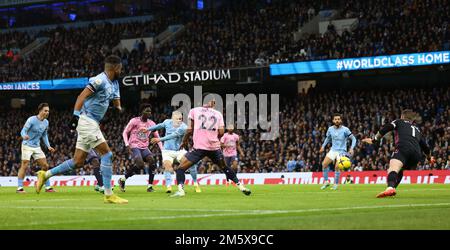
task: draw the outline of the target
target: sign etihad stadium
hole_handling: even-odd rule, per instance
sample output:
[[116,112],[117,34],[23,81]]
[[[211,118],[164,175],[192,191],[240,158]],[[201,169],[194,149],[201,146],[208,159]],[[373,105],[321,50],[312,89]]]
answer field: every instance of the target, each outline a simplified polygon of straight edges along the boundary
[[193,71],[189,71],[181,73],[172,73],[152,74],[138,75],[128,76],[124,77],[122,81],[123,85],[128,86],[133,86],[154,84],[165,83],[178,83],[199,82],[206,81],[231,80],[231,73],[230,68],[226,70],[211,70]]

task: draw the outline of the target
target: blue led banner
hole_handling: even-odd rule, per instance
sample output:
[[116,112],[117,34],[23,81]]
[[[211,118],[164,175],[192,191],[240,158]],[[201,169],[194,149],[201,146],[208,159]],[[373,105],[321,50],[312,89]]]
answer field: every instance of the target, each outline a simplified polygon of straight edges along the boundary
[[416,66],[423,66],[437,64],[445,64],[450,63],[450,51],[442,51],[438,52],[405,54],[371,57],[351,58],[327,60],[300,62],[276,64],[270,64],[270,72],[271,76],[284,75],[307,74],[314,73],[359,70],[364,70]]
[[77,89],[81,89],[85,87],[88,81],[88,78],[71,78],[67,79],[48,80],[21,82],[4,83],[0,83],[0,90],[26,90],[30,91],[35,90],[58,90]]

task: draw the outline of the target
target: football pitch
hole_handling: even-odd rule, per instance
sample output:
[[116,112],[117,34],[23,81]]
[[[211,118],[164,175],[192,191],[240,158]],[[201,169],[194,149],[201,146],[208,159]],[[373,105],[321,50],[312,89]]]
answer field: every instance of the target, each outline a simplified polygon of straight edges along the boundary
[[251,196],[245,196],[233,186],[202,186],[202,193],[195,193],[193,186],[186,186],[187,196],[180,198],[169,198],[161,186],[157,186],[155,193],[147,193],[145,186],[128,186],[126,193],[121,193],[116,186],[116,192],[122,197],[129,200],[129,204],[118,205],[112,204],[104,204],[102,195],[94,191],[92,187],[57,187],[57,193],[47,193],[35,194],[32,187],[26,188],[27,194],[15,194],[15,188],[0,187],[0,229],[175,229],[179,230],[220,229],[226,230],[239,229],[253,230],[270,229],[450,229],[450,185],[438,184],[426,185],[400,185],[397,196],[376,200],[375,195],[384,189],[386,185],[341,185],[339,191],[321,190],[319,185],[249,185],[253,192]]

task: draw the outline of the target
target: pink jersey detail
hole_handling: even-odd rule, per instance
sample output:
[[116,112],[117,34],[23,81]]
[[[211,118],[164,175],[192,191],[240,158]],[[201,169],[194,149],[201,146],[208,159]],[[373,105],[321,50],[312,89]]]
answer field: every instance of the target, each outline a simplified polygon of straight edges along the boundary
[[[143,149],[148,148],[149,144],[149,137],[152,132],[148,131],[144,132],[141,131],[142,128],[147,128],[156,125],[153,121],[149,119],[145,122],[142,121],[140,117],[136,117],[131,119],[125,128],[122,135],[124,140],[125,146],[129,146],[132,148],[136,148]],[[154,137],[159,137],[158,131],[152,133]],[[161,149],[162,145],[159,145]]]
[[213,150],[220,150],[220,142],[218,136],[219,128],[223,128],[224,124],[223,115],[218,111],[211,108],[203,107],[197,107],[190,110],[188,118],[194,120],[193,135],[194,149]]
[[220,141],[224,144],[223,155],[226,157],[237,156],[237,143],[239,140],[239,135],[235,134],[236,133],[228,134],[230,133],[225,133],[222,137]]

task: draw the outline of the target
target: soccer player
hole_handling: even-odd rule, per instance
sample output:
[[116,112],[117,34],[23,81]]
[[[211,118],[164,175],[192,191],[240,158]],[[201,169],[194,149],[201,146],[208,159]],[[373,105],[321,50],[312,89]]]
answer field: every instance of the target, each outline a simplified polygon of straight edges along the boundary
[[[240,146],[239,135],[237,135],[234,131],[234,126],[232,125],[228,125],[227,129],[227,133],[226,133],[222,136],[220,140],[226,165],[232,168],[237,173],[239,169],[237,151],[239,151],[241,157],[245,156],[244,155],[243,151]],[[232,181],[230,180],[226,179],[228,180],[226,181]]]
[[362,140],[364,143],[379,145],[381,139],[387,132],[394,131],[395,146],[395,150],[391,157],[389,165],[386,190],[378,194],[376,197],[381,198],[389,196],[395,196],[397,187],[401,182],[403,175],[403,168],[410,168],[414,169],[422,158],[422,152],[431,159],[430,150],[420,131],[413,123],[416,120],[420,120],[420,116],[416,113],[409,109],[406,109],[402,111],[400,119],[394,120],[394,121],[383,126],[373,138],[366,138]]
[[[155,122],[149,119],[151,112],[151,108],[148,106],[143,106],[140,117],[135,117],[130,120],[123,132],[123,139],[129,153],[132,157],[134,159],[135,165],[129,168],[128,169],[124,177],[119,179],[119,185],[122,192],[125,192],[125,185],[126,179],[132,176],[145,166],[144,160],[149,164],[149,181],[147,189],[147,192],[153,192],[154,172],[156,168],[156,162],[152,153],[149,149],[149,136],[150,132],[141,130],[142,127],[147,127],[154,126]],[[154,138],[159,138],[159,134],[156,130],[153,134]],[[163,144],[159,143],[160,150]]]
[[122,112],[120,100],[119,84],[117,80],[122,70],[121,58],[114,55],[110,55],[105,60],[104,71],[96,76],[89,79],[89,83],[80,94],[76,101],[72,120],[70,122],[70,128],[77,131],[77,136],[76,149],[73,158],[66,161],[51,170],[38,172],[38,182],[36,186],[37,193],[39,193],[45,181],[53,175],[61,174],[84,166],[89,150],[93,148],[100,154],[100,162],[105,194],[104,199],[105,203],[121,204],[128,203],[128,200],[120,198],[112,192],[111,184],[113,161],[113,155],[103,135],[99,125],[107,110],[111,100],[117,111]]
[[340,173],[338,163],[340,155],[347,153],[347,140],[349,137],[352,141],[351,146],[349,152],[350,155],[353,155],[353,150],[356,144],[356,140],[355,136],[351,133],[350,129],[342,125],[342,118],[341,114],[334,113],[333,116],[333,126],[329,127],[327,131],[325,140],[320,149],[320,153],[324,152],[326,145],[331,141],[332,145],[330,150],[325,157],[322,164],[323,173],[325,182],[321,189],[326,189],[330,184],[328,179],[329,165],[330,163],[334,163],[335,167],[335,183],[332,188],[333,190],[337,190],[339,181]]
[[[27,168],[29,167],[31,156],[35,160],[38,166],[43,170],[48,170],[49,166],[47,162],[46,157],[40,146],[40,141],[42,138],[47,148],[51,153],[56,152],[54,148],[50,146],[48,135],[48,127],[49,123],[47,119],[49,115],[49,105],[46,103],[41,103],[38,107],[38,114],[28,118],[21,132],[21,136],[23,140],[21,148],[22,156],[21,166],[18,173],[18,187],[16,191],[18,193],[25,193],[23,186],[23,182]],[[45,184],[46,185],[45,192],[54,192],[48,179]]]
[[[180,162],[182,157],[188,152],[180,147],[182,140],[188,126],[182,121],[182,113],[178,111],[173,111],[171,119],[167,119],[163,121],[163,122],[148,128],[147,131],[154,131],[165,128],[165,136],[161,138],[156,137],[151,139],[152,144],[164,142],[162,152],[163,165],[164,169],[164,174],[166,182],[166,193],[171,193],[172,189],[172,181],[173,165],[174,161]],[[199,194],[201,191],[197,181],[197,164],[194,164],[189,170],[194,182],[195,191]]]
[[210,158],[213,163],[218,165],[220,169],[224,172],[227,178],[233,180],[237,185],[240,191],[249,196],[252,192],[242,184],[239,181],[234,171],[230,167],[226,166],[223,155],[220,149],[220,138],[224,133],[224,122],[222,114],[218,111],[214,109],[215,105],[215,100],[212,100],[202,107],[197,107],[190,110],[188,117],[188,127],[182,141],[180,148],[187,146],[190,135],[193,133],[193,150],[187,153],[182,157],[180,165],[176,171],[176,175],[178,186],[178,191],[171,197],[178,197],[185,196],[184,186],[185,178],[185,171],[195,163],[201,160],[206,156]]

